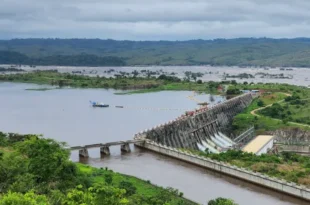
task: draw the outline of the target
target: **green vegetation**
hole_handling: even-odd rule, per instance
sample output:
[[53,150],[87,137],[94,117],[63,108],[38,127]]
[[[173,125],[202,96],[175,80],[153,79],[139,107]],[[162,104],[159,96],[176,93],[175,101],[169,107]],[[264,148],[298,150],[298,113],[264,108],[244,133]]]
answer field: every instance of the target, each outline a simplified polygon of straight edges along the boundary
[[290,121],[291,122],[295,122],[310,125],[310,92],[302,92],[304,93],[299,92],[299,93],[295,92],[292,96],[285,97],[285,101],[278,103],[276,103],[269,107],[260,111],[259,114],[272,117],[272,118],[276,118],[282,120],[286,122]]
[[209,205],[237,205],[237,204],[233,202],[233,200],[222,198],[217,198],[217,199],[209,201],[208,204]]
[[[282,128],[286,128],[289,127],[294,128],[309,129],[310,127],[297,123],[309,123],[308,119],[310,118],[310,112],[307,111],[310,107],[310,102],[305,99],[310,98],[310,89],[303,87],[284,84],[249,84],[247,85],[241,84],[231,85],[229,89],[258,90],[263,90],[264,92],[261,96],[253,101],[249,107],[235,117],[232,124],[235,134],[238,134],[247,129],[249,125],[254,125],[258,134]],[[296,102],[295,96],[299,96],[297,100]],[[291,97],[287,95],[293,95]]]
[[49,56],[37,58],[32,58],[25,55],[17,52],[7,51],[0,51],[0,64],[11,64],[34,65],[50,65],[73,66],[125,66],[125,61],[119,57],[105,56],[102,57],[94,55],[86,54],[80,54],[72,56],[73,55],[61,55]]
[[183,194],[172,188],[163,188],[154,186],[150,182],[141,180],[134,177],[123,175],[107,169],[100,169],[92,168],[88,166],[74,163],[69,160],[69,151],[64,148],[65,144],[56,142],[54,140],[41,138],[35,135],[4,134],[0,132],[0,205],[11,205],[15,204],[36,205],[46,205],[50,204],[61,205],[71,205],[80,204],[95,205],[99,204],[106,205],[119,205],[123,204],[134,205],[161,205],[165,204],[174,205],[190,205],[194,203],[182,198]]
[[157,91],[170,90],[190,90],[209,93],[217,93],[217,87],[221,83],[210,82],[206,83],[198,82],[193,82],[186,80],[182,80],[176,77],[172,76],[161,75],[158,77],[151,77],[147,78],[143,77],[132,77],[120,76],[115,78],[99,77],[92,77],[83,75],[79,75],[64,73],[60,73],[50,70],[52,71],[39,71],[6,75],[0,75],[0,81],[18,82],[55,85],[61,87],[68,86],[72,87],[89,88],[107,88],[120,89],[124,90],[131,89],[131,91],[119,93],[119,94],[138,93],[153,92]]
[[23,69],[13,68],[15,67],[6,68],[0,67],[0,72],[21,72],[25,71]]
[[190,150],[191,153],[197,154],[204,157],[213,159],[213,160],[225,162],[235,166],[245,168],[251,170],[255,172],[259,172],[274,177],[306,186],[310,188],[310,158],[308,157],[292,153],[283,153],[279,155],[270,155],[264,154],[259,156],[252,153],[248,153],[237,150],[229,150],[225,152],[218,154],[214,154],[206,152],[198,151],[194,151]]
[[5,52],[0,53],[0,63],[20,64],[23,63],[41,65],[73,65],[104,66],[113,65],[117,66],[128,65],[199,65],[203,64],[216,65],[233,65],[246,66],[250,65],[263,66],[285,66],[310,67],[310,59],[308,58],[310,51],[309,47],[310,40],[306,38],[289,39],[247,38],[240,38],[238,39],[230,39],[175,41],[123,41],[92,39],[24,39],[4,40],[0,41],[0,50]]
[[26,89],[24,90],[33,91],[46,91],[55,89],[57,88],[28,88],[30,89]]

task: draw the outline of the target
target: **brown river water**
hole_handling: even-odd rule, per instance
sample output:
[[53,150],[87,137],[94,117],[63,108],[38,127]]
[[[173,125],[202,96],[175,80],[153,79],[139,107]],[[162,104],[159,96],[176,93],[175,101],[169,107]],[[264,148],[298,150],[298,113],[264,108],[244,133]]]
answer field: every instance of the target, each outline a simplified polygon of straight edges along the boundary
[[[115,90],[91,89],[59,89],[44,91],[28,91],[24,89],[43,87],[30,84],[0,83],[0,130],[4,132],[11,132],[45,134],[43,136],[66,142],[71,146],[98,143],[102,143],[114,141],[132,139],[134,134],[140,131],[168,121],[177,117],[187,110],[191,110],[197,106],[196,102],[188,98],[193,92],[162,92],[133,95],[114,95]],[[144,150],[132,147],[132,152],[128,154],[120,154],[120,147],[111,147],[111,157],[100,158],[99,149],[89,150],[91,158],[82,161],[96,167],[108,167],[115,171],[135,176],[150,181],[155,184],[165,187],[169,186],[179,189],[189,199],[205,204],[209,200],[218,197],[231,198],[241,205],[275,205],[308,204],[308,203],[285,195],[210,171],[173,159]],[[89,100],[98,101],[110,104],[110,108],[92,108],[89,104]],[[207,95],[200,95],[195,98],[205,102],[211,98]],[[78,152],[72,152],[72,161],[79,161]],[[216,96],[215,102],[226,100],[222,97]],[[115,108],[115,105],[123,105],[123,109]]]

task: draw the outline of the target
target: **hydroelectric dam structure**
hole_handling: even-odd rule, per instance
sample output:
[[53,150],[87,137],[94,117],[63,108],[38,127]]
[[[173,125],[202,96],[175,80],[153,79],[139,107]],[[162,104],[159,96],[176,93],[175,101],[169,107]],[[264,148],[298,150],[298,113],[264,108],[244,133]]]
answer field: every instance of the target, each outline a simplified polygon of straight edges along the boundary
[[237,144],[233,140],[230,131],[231,125],[234,117],[245,109],[256,96],[249,93],[249,94],[240,95],[215,106],[201,109],[188,116],[182,116],[162,125],[157,126],[139,133],[135,135],[134,139],[139,140],[145,139],[163,145],[174,148],[182,148],[198,150],[199,149],[208,149],[210,152],[217,153],[224,151],[235,146]]
[[[189,115],[183,115],[169,122],[141,132],[135,135],[133,140],[94,144],[70,147],[70,150],[79,150],[79,156],[84,157],[89,157],[88,149],[96,148],[100,148],[101,154],[108,155],[110,154],[109,146],[121,145],[121,151],[130,152],[130,148],[129,144],[133,144],[140,146],[148,141],[174,148],[182,148],[198,150],[201,149],[205,150],[207,149],[211,152],[218,153],[234,147],[237,143],[231,138],[230,129],[233,117],[244,110],[251,103],[255,96],[250,93],[235,97],[222,103],[209,107],[204,107],[198,110],[194,111]],[[254,129],[250,133],[241,138],[245,139],[253,137]]]

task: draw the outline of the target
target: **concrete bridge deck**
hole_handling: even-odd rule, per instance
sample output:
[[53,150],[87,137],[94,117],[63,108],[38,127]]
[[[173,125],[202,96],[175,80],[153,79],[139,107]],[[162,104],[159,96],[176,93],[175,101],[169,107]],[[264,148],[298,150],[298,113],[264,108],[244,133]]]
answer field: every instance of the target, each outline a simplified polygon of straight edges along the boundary
[[110,155],[110,151],[109,147],[111,146],[115,146],[120,145],[121,147],[121,151],[128,152],[130,152],[130,146],[128,145],[132,144],[144,142],[146,140],[141,139],[138,139],[134,140],[120,141],[105,143],[92,144],[81,146],[75,146],[68,148],[72,151],[77,150],[79,150],[79,156],[82,157],[89,157],[88,150],[89,149],[96,148],[100,148],[100,150],[101,154],[106,155]]
[[70,150],[75,151],[73,150],[89,149],[94,148],[107,147],[120,145],[127,144],[132,144],[142,142],[145,140],[128,140],[126,141],[120,141],[105,143],[92,144],[81,146],[76,146],[70,147]]

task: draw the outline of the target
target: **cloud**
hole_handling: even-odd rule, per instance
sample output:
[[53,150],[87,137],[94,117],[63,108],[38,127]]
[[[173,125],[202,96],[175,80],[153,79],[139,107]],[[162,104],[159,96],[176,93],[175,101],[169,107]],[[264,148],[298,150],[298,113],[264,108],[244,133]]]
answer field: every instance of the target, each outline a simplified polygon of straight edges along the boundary
[[139,0],[67,0],[0,0],[1,5],[0,10],[0,38],[56,37],[61,38],[103,38],[138,40],[173,40],[250,37],[271,37],[275,38],[310,37],[310,2],[306,0],[272,0],[220,0]]

